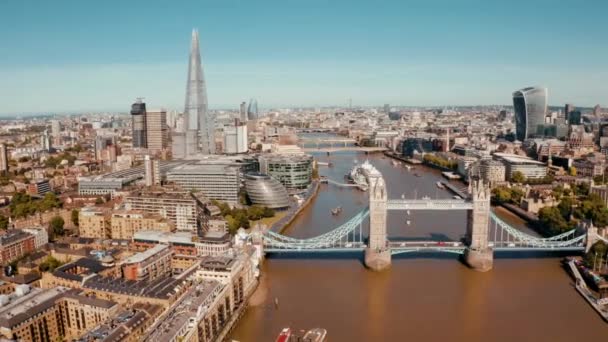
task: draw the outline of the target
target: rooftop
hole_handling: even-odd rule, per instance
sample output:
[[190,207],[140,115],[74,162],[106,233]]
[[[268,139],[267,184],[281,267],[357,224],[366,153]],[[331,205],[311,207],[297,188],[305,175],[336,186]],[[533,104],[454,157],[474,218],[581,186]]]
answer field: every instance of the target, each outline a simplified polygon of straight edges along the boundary
[[159,244],[153,247],[148,249],[145,251],[131,256],[123,261],[122,264],[128,264],[139,263],[144,261],[164,251],[169,249],[169,245]]
[[510,163],[525,164],[541,165],[545,165],[544,163],[540,162],[528,157],[522,156],[516,154],[498,153],[497,153],[492,154],[496,157],[506,161]]

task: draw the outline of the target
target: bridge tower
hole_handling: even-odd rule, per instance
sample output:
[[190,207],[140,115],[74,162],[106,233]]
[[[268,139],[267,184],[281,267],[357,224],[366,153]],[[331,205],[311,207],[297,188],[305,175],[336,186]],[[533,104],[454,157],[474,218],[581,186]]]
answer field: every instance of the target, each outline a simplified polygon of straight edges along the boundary
[[490,189],[482,180],[470,178],[470,200],[473,205],[473,209],[468,211],[467,218],[467,226],[466,239],[467,249],[465,250],[464,259],[469,266],[475,270],[483,272],[491,270],[493,266],[493,251],[488,242],[488,235],[490,216]]
[[375,271],[380,271],[389,267],[391,263],[391,253],[388,247],[387,232],[387,203],[388,199],[386,185],[384,180],[381,174],[372,174],[369,177],[370,190],[369,188],[369,209],[370,225],[369,244],[365,251],[365,265],[369,268]]
[[586,230],[585,247],[585,253],[588,253],[594,244],[599,240],[598,235],[598,229],[594,226],[592,221],[588,223],[582,223],[582,227]]

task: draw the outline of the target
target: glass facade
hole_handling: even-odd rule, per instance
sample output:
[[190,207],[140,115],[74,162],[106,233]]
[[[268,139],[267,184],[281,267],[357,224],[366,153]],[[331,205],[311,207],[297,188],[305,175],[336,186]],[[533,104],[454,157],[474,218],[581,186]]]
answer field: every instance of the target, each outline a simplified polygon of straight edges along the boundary
[[402,152],[403,156],[409,157],[413,157],[416,153],[424,153],[433,151],[433,143],[432,139],[422,138],[407,138],[402,143]]
[[547,88],[529,87],[513,92],[513,102],[516,125],[516,132],[517,140],[523,141],[534,136],[537,133],[538,125],[544,124],[547,105]]
[[289,206],[289,200],[286,188],[277,180],[267,175],[256,173],[252,173],[245,176],[245,188],[250,199],[253,204],[275,209],[286,208]]
[[271,176],[276,179],[285,186],[289,193],[295,193],[304,192],[312,182],[312,166],[313,160],[312,156],[302,155],[297,155],[264,157],[260,164],[263,166],[261,171]]

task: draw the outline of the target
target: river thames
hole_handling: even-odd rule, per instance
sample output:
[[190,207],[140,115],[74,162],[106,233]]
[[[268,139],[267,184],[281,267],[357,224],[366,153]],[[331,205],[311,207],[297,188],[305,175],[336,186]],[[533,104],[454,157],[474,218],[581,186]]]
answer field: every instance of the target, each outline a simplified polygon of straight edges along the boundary
[[[572,280],[562,268],[559,256],[542,254],[516,254],[496,257],[493,271],[478,273],[468,268],[452,254],[415,254],[394,256],[391,269],[378,274],[366,269],[362,262],[362,253],[344,255],[269,256],[262,267],[260,285],[232,336],[237,341],[273,341],[283,327],[290,327],[295,330],[321,327],[328,330],[328,341],[565,341],[589,339],[601,341],[608,337],[608,326],[574,289]],[[410,171],[381,154],[342,152],[328,156],[323,153],[315,154],[319,161],[333,162],[333,167],[320,166],[320,174],[345,183],[344,176],[355,163],[367,159],[381,171],[387,183],[390,198],[413,197],[451,198],[452,194],[436,187],[435,183],[442,179],[439,172],[419,166]],[[366,207],[368,193],[324,183],[316,197],[283,233],[295,237],[310,237],[329,231]],[[466,212],[411,212],[408,226],[405,212],[389,212],[388,221],[389,239],[458,240],[465,232]],[[530,234],[522,221],[506,212],[500,211],[501,217]],[[344,209],[340,215],[334,216],[329,211],[338,205]]]

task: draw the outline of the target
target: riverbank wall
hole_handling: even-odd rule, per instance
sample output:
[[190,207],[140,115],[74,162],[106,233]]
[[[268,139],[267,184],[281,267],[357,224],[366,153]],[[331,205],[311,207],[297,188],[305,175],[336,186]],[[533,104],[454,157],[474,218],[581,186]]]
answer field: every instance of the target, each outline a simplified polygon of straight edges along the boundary
[[304,208],[306,208],[317,195],[319,190],[320,184],[319,180],[315,180],[312,184],[312,188],[309,196],[307,196],[303,203],[293,212],[289,214],[286,218],[274,224],[269,230],[273,231],[277,233],[282,233],[293,221],[300,213]]
[[257,289],[259,285],[259,280],[255,280],[255,283],[251,285],[245,294],[245,298],[242,305],[234,312],[230,319],[217,337],[216,341],[232,341],[229,337],[233,330],[236,328],[237,324],[247,310],[249,301]]

